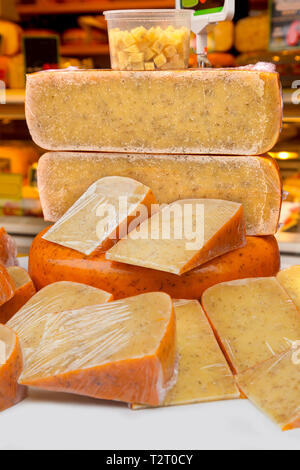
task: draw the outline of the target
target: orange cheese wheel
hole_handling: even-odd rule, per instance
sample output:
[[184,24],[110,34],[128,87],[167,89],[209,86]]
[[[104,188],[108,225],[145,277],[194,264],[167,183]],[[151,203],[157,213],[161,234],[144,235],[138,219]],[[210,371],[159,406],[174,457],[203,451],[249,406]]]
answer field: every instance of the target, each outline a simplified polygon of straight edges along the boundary
[[0,263],[7,267],[8,266],[12,266],[17,265],[17,249],[16,244],[13,238],[9,236],[3,227],[1,227],[0,230]]
[[0,307],[11,299],[12,299],[15,293],[15,286],[14,282],[9,275],[5,267],[0,263]]
[[87,256],[73,250],[47,241],[42,238],[47,229],[37,236],[32,245],[29,258],[29,273],[38,290],[52,283],[64,280],[83,283],[111,292],[116,300],[148,292],[162,291],[168,293],[172,298],[198,299],[207,288],[220,282],[251,277],[276,275],[280,267],[280,257],[277,241],[273,236],[261,237],[248,237],[246,246],[219,257],[191,271],[180,276],[173,274],[111,261],[105,259],[105,253]]

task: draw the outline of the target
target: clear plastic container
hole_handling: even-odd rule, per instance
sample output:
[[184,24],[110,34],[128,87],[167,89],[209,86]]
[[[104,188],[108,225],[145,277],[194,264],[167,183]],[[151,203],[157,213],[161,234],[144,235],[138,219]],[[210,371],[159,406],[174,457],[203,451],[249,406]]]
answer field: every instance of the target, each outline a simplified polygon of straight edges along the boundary
[[190,45],[190,38],[192,11],[175,10],[131,10],[109,11],[104,12],[108,25],[111,62],[112,69],[117,70],[178,70],[188,68]]

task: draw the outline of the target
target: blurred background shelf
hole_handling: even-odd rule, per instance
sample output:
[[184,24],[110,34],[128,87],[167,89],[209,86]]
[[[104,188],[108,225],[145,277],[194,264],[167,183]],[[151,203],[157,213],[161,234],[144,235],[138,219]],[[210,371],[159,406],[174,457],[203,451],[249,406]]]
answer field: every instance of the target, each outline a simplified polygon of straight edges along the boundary
[[102,44],[94,45],[85,44],[81,45],[61,45],[60,47],[60,51],[62,55],[67,56],[82,57],[87,56],[91,57],[94,56],[105,55],[109,55],[109,45],[107,44]]

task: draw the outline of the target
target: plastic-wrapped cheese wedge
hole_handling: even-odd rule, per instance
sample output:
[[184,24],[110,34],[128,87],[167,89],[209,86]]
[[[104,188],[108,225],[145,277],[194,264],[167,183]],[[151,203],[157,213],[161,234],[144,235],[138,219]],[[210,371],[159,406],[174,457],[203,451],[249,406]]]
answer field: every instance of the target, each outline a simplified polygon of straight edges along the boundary
[[52,313],[59,313],[67,310],[78,309],[84,307],[93,306],[107,302],[112,301],[112,295],[104,291],[82,284],[62,281],[54,283],[41,290],[29,300],[7,324],[11,328],[18,334],[26,361],[38,345],[41,338],[43,336],[46,322],[45,315]]
[[0,325],[0,412],[16,404],[26,397],[26,388],[22,386],[18,385],[18,380],[23,368],[23,358],[21,349],[18,338],[14,332],[6,326]]
[[240,373],[284,351],[295,341],[300,340],[300,312],[277,280],[273,277],[270,278],[259,278],[239,280],[218,284],[205,291],[202,297],[202,305],[212,325],[225,354],[236,373]]
[[0,307],[0,323],[4,324],[17,313],[20,309],[36,292],[35,287],[30,277],[27,272],[22,267],[14,266],[7,268],[8,273],[10,277],[13,281],[15,285],[16,290],[13,298]]
[[[221,400],[239,398],[240,394],[236,386],[233,376],[213,334],[212,330],[198,301],[177,300],[173,302],[175,310],[177,334],[177,348],[179,356],[178,372],[178,376],[176,384],[167,394],[162,406],[182,405],[187,404]],[[144,408],[140,405],[133,405],[134,409]]]
[[10,300],[14,296],[15,292],[15,286],[14,281],[13,281],[8,273],[6,268],[0,263],[0,307]]
[[125,237],[129,231],[134,229],[137,225],[150,216],[152,205],[157,204],[151,189],[130,178],[113,176],[103,178],[92,184],[89,188],[46,234],[45,239],[88,255],[96,251],[104,251],[110,248],[121,238]]
[[14,266],[18,264],[17,259],[17,249],[15,240],[10,236],[7,233],[3,227],[1,228],[0,229],[0,263],[5,264],[3,265],[7,267],[10,266]]
[[151,188],[160,204],[173,202],[180,199],[200,198],[219,199],[237,202],[243,205],[246,227],[248,235],[270,235],[276,233],[278,226],[282,197],[282,188],[278,166],[274,159],[267,157],[250,157],[214,156],[125,154],[55,152],[46,154],[39,160],[38,171],[38,186],[45,219],[52,222],[56,222],[94,182],[101,178],[112,175],[132,178]]
[[277,279],[279,282],[285,289],[296,305],[300,310],[300,265],[296,265],[298,266],[293,266],[287,269],[280,271],[277,276]]
[[129,233],[127,237],[121,240],[106,253],[106,259],[163,271],[180,275],[215,258],[245,245],[246,241],[245,225],[242,205],[227,201],[207,199],[191,199],[177,201],[163,208],[149,219],[145,220],[139,227]]
[[[176,361],[176,322],[171,298],[165,293],[150,293],[127,299],[91,307],[87,307],[54,315],[46,315],[46,320],[43,337],[28,361],[20,379],[20,383],[48,390],[69,392],[104,399],[122,401],[130,403],[138,402],[155,406],[161,403],[174,376]],[[35,325],[31,324],[32,334],[34,334]]]
[[291,348],[271,358],[267,361],[237,376],[238,384],[245,395],[259,408],[264,412],[277,424],[281,427],[283,431],[291,430],[300,427],[300,399],[299,395],[300,385],[300,343],[298,342]]
[[50,150],[99,151],[200,154],[257,155],[269,151],[277,141],[282,122],[282,103],[278,74],[261,68],[257,70],[221,69],[191,69],[179,71],[114,71],[110,70],[76,71],[50,71],[27,75],[26,118],[33,140],[43,148]]
[[278,244],[274,237],[248,237],[246,246],[219,257],[206,264],[180,276],[155,270],[110,261],[105,259],[105,253],[87,257],[76,251],[48,242],[42,238],[44,231],[35,238],[30,251],[29,262],[29,272],[38,290],[58,280],[80,282],[112,292],[115,299],[125,298],[147,292],[161,291],[166,292],[173,298],[199,299],[206,288],[221,282],[236,279],[260,276],[273,276],[278,273],[280,266],[280,258]]

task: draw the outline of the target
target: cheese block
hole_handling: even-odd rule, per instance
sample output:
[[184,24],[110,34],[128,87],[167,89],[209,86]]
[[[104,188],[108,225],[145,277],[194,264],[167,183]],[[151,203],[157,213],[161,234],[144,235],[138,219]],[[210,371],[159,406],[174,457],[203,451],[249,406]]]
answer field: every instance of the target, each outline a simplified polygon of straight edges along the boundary
[[247,233],[249,235],[269,235],[277,232],[282,196],[281,180],[276,160],[268,157],[238,157],[175,155],[148,155],[93,153],[72,153],[54,152],[45,154],[39,161],[38,168],[38,186],[45,219],[52,222],[56,222],[94,182],[101,178],[113,175],[133,178],[152,189],[155,196],[160,204],[173,202],[180,199],[201,198],[219,199],[237,202],[243,204]]
[[93,306],[107,302],[112,301],[112,295],[102,290],[78,283],[61,281],[53,283],[41,290],[35,295],[6,323],[11,328],[18,334],[26,361],[38,345],[40,340],[44,333],[46,319],[45,315],[52,313],[60,313],[64,311],[82,308],[82,307]]
[[26,388],[22,386],[18,385],[18,380],[23,368],[23,360],[22,353],[18,338],[14,332],[6,326],[0,325],[0,411],[3,411],[15,405],[26,397]]
[[26,118],[33,140],[41,147],[50,150],[67,150],[108,151],[142,153],[174,153],[248,155],[256,155],[269,151],[277,141],[282,122],[282,103],[278,73],[261,70],[217,69],[188,69],[180,71],[163,71],[157,70],[155,74],[150,71],[120,71],[106,70],[48,71],[28,75],[26,89]]
[[[26,366],[20,379],[20,383],[43,389],[73,393],[104,399],[120,401],[131,403],[138,402],[155,406],[161,403],[174,376],[176,360],[176,322],[171,298],[166,294],[157,292],[145,294],[120,301],[53,314],[47,314],[43,336],[32,354],[26,362]],[[35,326],[31,325],[31,335],[34,335]],[[24,336],[20,334],[21,342]]]
[[277,276],[277,279],[287,292],[294,302],[300,310],[300,265],[297,266],[293,266],[284,270],[280,271]]
[[268,15],[262,15],[257,17],[249,17],[240,19],[237,23],[235,29],[235,48],[240,52],[265,51],[268,49],[269,42],[269,38],[270,20]]
[[0,307],[10,300],[11,299],[12,299],[15,293],[15,286],[14,282],[8,273],[6,268],[0,263]]
[[13,266],[18,264],[17,259],[17,248],[15,240],[10,236],[8,235],[3,227],[0,227],[0,263],[7,267],[9,266]]
[[300,399],[299,395],[300,385],[300,344],[298,342],[291,348],[271,358],[267,361],[237,376],[238,385],[251,401],[285,431],[300,427]]
[[[229,399],[239,398],[240,394],[236,386],[233,376],[227,363],[220,349],[210,326],[198,301],[181,300],[177,300],[173,302],[175,310],[177,334],[177,346],[179,357],[178,372],[178,376],[176,384],[167,394],[162,406],[180,405]],[[134,409],[144,408],[140,405],[133,405]]]
[[222,348],[235,372],[240,373],[286,350],[292,343],[300,338],[300,312],[275,277],[238,280],[218,284],[205,291],[202,297],[202,305],[214,329]]
[[191,199],[177,201],[163,208],[149,219],[145,220],[139,227],[129,233],[127,237],[121,240],[106,253],[106,259],[172,273],[180,275],[217,257],[246,245],[246,240],[243,209],[240,204],[227,201],[207,199]]
[[8,322],[23,306],[36,292],[35,287],[30,277],[27,272],[23,268],[19,267],[8,267],[7,270],[10,277],[15,285],[15,293],[13,298],[0,307],[0,323],[4,324]]
[[0,34],[2,37],[1,48],[0,50],[3,55],[13,56],[19,52],[21,48],[21,35],[22,31],[20,27],[14,23],[8,21],[0,20]]
[[152,206],[157,203],[151,190],[142,184],[130,178],[113,176],[103,178],[92,184],[89,188],[46,234],[45,239],[88,255],[96,251],[105,251],[114,245],[119,239],[124,237],[140,223],[149,217]]
[[276,275],[280,267],[280,259],[277,241],[274,237],[248,237],[246,246],[222,256],[181,276],[150,269],[110,261],[105,259],[105,254],[98,254],[88,257],[70,249],[48,242],[41,237],[47,232],[43,231],[34,240],[30,250],[29,261],[29,272],[38,290],[58,280],[65,280],[85,283],[111,292],[115,299],[125,298],[146,292],[159,291],[167,292],[172,298],[200,299],[204,290],[213,285],[223,281],[251,277]]

